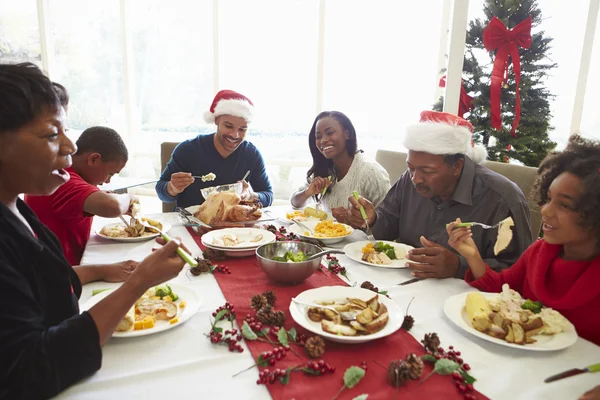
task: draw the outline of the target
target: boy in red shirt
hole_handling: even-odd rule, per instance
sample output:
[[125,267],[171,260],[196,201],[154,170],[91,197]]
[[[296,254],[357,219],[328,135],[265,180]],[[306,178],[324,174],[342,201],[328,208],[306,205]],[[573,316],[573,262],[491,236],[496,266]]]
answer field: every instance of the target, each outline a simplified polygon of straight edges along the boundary
[[[114,194],[101,191],[96,185],[110,182],[112,176],[120,172],[128,160],[128,151],[120,135],[109,127],[90,127],[83,132],[76,143],[78,149],[73,158],[72,167],[67,169],[70,175],[69,181],[63,185],[51,196],[25,196],[25,201],[43,223],[54,232],[60,241],[66,258],[74,266],[78,266],[88,240],[94,215],[109,218],[117,217],[130,212],[131,204],[138,199],[128,194]],[[75,269],[83,283],[95,280],[123,281],[138,264],[132,260],[120,263],[100,266],[82,266]]]

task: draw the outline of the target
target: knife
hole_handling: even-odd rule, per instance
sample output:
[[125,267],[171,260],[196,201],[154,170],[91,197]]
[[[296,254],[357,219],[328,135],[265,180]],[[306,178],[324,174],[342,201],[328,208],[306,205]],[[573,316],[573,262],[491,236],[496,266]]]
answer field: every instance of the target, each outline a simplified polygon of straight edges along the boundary
[[583,368],[577,368],[571,369],[549,377],[544,380],[545,383],[550,383],[562,379],[589,372],[600,372],[600,363],[592,365]]
[[398,285],[406,285],[411,284],[425,279],[427,278],[414,278],[397,284]]

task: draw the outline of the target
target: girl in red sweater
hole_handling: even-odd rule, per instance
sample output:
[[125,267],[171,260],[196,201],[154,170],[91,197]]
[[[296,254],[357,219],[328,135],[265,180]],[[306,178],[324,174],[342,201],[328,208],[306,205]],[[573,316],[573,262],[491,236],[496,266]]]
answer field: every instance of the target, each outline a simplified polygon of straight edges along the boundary
[[535,186],[536,199],[541,208],[544,236],[530,246],[512,267],[499,273],[492,270],[483,261],[471,236],[471,228],[455,228],[456,222],[448,225],[449,244],[467,259],[470,268],[465,277],[466,282],[482,291],[491,292],[501,292],[502,284],[506,283],[525,298],[537,301],[558,311],[573,323],[580,336],[600,346],[600,319],[596,318],[600,304],[600,143],[573,136],[564,152],[551,153],[540,165]]

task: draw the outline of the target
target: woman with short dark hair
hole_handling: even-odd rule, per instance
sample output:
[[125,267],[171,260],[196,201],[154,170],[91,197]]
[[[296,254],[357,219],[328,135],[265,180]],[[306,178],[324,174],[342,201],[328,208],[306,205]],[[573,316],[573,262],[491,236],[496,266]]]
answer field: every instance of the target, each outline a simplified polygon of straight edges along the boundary
[[66,91],[49,80],[33,63],[11,65],[0,64],[0,227],[0,286],[2,290],[3,305],[0,309],[0,397],[26,399],[51,397],[101,368],[101,348],[112,335],[116,327],[137,299],[150,287],[177,276],[185,263],[176,254],[178,243],[171,242],[142,261],[126,282],[87,312],[79,313],[78,301],[82,288],[79,279],[65,258],[60,244],[55,235],[38,220],[35,215],[19,197],[20,194],[50,195],[70,178],[65,169],[71,165],[71,156],[76,150],[76,146],[65,134],[65,121]]

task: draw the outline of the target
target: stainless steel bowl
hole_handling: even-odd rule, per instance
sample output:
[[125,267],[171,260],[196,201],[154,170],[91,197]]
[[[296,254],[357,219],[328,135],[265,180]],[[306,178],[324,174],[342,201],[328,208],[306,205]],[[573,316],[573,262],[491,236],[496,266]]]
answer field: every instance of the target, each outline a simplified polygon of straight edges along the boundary
[[279,283],[290,284],[295,284],[303,282],[315,272],[321,263],[321,257],[308,261],[294,263],[288,262],[274,261],[273,257],[280,256],[284,256],[287,251],[296,252],[302,251],[309,256],[324,251],[319,247],[309,243],[289,241],[282,241],[280,242],[275,242],[263,245],[256,249],[256,257],[259,265],[271,280]]
[[223,192],[232,192],[237,194],[241,196],[242,190],[242,182],[237,182],[237,183],[222,185],[211,187],[200,189],[202,196],[206,199],[212,194]]

